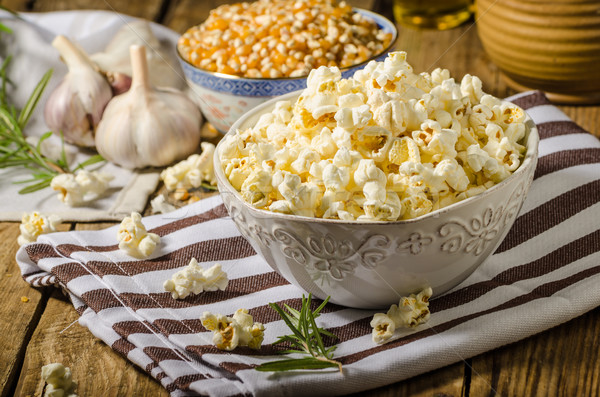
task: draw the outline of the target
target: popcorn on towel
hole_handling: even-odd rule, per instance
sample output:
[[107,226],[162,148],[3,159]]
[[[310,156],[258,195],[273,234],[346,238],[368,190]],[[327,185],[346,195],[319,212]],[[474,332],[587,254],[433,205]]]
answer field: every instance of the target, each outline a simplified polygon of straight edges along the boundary
[[405,327],[413,328],[428,321],[430,316],[429,305],[429,300],[432,295],[432,289],[428,287],[417,294],[412,294],[407,297],[402,297],[397,305],[392,305],[386,314],[380,313],[375,314],[370,324],[373,329],[372,336],[374,342],[381,345],[392,337],[396,328]]
[[260,349],[264,336],[264,324],[253,321],[253,317],[248,314],[248,309],[238,309],[231,318],[220,314],[215,315],[209,312],[204,312],[201,318],[202,325],[208,330],[213,332],[213,343],[218,349],[230,351],[234,349],[238,346],[247,346],[253,349]]
[[211,267],[206,269],[199,265],[196,259],[192,258],[188,265],[183,269],[175,273],[172,278],[164,282],[164,287],[165,291],[170,292],[174,299],[183,299],[192,294],[198,294],[207,291],[225,290],[229,281],[227,275],[222,269],[221,264],[217,263]]
[[119,243],[119,248],[135,258],[147,258],[153,253],[161,238],[156,233],[148,233],[145,227],[141,221],[142,218],[140,214],[132,211],[131,216],[123,218],[118,231],[117,236]]

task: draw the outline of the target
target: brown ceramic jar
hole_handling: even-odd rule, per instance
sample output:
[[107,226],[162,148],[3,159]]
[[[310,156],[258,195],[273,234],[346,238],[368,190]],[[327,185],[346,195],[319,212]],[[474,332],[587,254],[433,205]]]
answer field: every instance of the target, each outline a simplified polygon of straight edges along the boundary
[[600,0],[476,0],[476,22],[480,38],[487,53],[504,74],[510,86],[519,90],[538,89],[544,90],[551,100],[562,103],[600,103]]

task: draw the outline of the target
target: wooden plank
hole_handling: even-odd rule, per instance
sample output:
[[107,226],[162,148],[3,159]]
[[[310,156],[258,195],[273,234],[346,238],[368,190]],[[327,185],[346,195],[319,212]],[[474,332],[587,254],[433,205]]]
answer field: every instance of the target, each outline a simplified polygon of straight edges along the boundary
[[73,378],[78,384],[77,393],[81,396],[168,396],[166,390],[156,381],[147,374],[136,367],[92,335],[88,329],[81,326],[76,322],[79,317],[68,299],[57,289],[50,298],[37,328],[27,348],[26,356],[16,390],[16,395],[42,395],[44,384],[40,377],[41,366],[57,361],[71,368]]
[[594,106],[557,106],[566,114],[580,126],[596,136],[600,138],[600,105],[596,105]]
[[408,396],[412,397],[451,396],[460,396],[464,394],[465,383],[464,382],[464,374],[465,368],[463,363],[457,363],[410,379],[387,386],[355,394],[349,397],[389,397]]
[[26,0],[2,0],[0,3],[3,6],[11,10],[16,11],[31,11],[30,2]]
[[[2,302],[2,313],[0,317],[0,334],[6,337],[0,337],[0,362],[3,368],[0,372],[0,396],[7,396],[11,393],[11,389],[18,374],[28,341],[38,322],[48,298],[47,294],[41,289],[34,289],[22,279],[21,274],[15,259],[15,255],[19,247],[16,240],[20,233],[18,223],[1,222],[0,227],[0,302]],[[70,224],[61,225],[61,230],[69,230]]]
[[[40,378],[40,370],[43,365],[54,362],[60,362],[71,368],[74,380],[79,384],[77,391],[80,396],[167,396],[168,394],[163,387],[146,373],[132,364],[94,336],[88,329],[81,326],[76,322],[79,316],[68,299],[60,291],[55,290],[48,302],[38,325],[28,345],[25,358],[16,390],[16,395],[41,395],[44,384]],[[114,225],[114,223],[77,224],[76,230],[98,230]]]
[[142,18],[149,20],[155,20],[159,18],[161,14],[162,0],[148,0],[143,2],[122,0],[101,1],[85,0],[45,0],[43,1],[35,1],[31,10],[35,12],[59,11],[66,10],[78,10],[91,9],[112,11]]
[[[183,1],[172,2],[166,13],[163,23],[172,29],[180,33],[184,32],[189,28],[203,22],[208,16],[210,11],[220,5],[236,3],[241,1],[221,0],[196,1],[192,0],[181,0]],[[376,2],[375,0],[351,0],[346,2],[353,6],[368,9],[374,9]]]
[[547,396],[552,395],[575,396],[596,396],[600,395],[600,325],[600,307],[569,322],[538,335],[479,356],[473,358],[473,369],[480,375],[472,378],[470,391],[473,396],[489,395],[510,396]]
[[177,32],[182,33],[191,27],[200,24],[208,17],[210,11],[222,3],[218,3],[214,0],[201,1],[187,0],[175,1],[169,8],[162,23]]

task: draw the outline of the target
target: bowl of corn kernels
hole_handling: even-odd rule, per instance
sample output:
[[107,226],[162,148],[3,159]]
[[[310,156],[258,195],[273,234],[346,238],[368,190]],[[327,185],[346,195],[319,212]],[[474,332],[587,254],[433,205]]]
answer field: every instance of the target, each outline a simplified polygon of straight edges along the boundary
[[393,48],[397,37],[397,30],[394,24],[382,16],[366,10],[352,8],[343,1],[331,0],[259,0],[252,3],[227,4],[214,9],[202,24],[190,28],[178,39],[177,52],[189,86],[194,93],[205,118],[220,132],[225,133],[238,118],[254,107],[274,97],[305,88],[307,77],[311,69],[321,66],[336,66],[340,68],[344,76],[349,76],[372,60],[381,59]]
[[290,282],[323,299],[330,296],[333,303],[357,308],[381,308],[397,302],[398,298],[431,287],[436,296],[459,284],[496,250],[508,232],[522,206],[536,168],[539,138],[535,124],[523,110],[514,104],[486,94],[479,78],[469,75],[455,81],[446,68],[415,74],[404,52],[391,52],[383,62],[372,62],[349,78],[342,78],[339,68],[321,67],[310,72],[306,89],[271,100],[251,110],[239,119],[217,145],[214,158],[215,175],[223,202],[241,233],[270,266]]

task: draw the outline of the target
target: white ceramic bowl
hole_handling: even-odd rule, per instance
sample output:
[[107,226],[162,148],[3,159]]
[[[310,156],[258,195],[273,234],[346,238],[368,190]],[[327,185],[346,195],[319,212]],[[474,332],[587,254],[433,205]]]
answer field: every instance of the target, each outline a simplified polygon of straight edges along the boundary
[[[190,89],[194,92],[198,99],[198,103],[203,114],[214,127],[223,133],[227,132],[236,120],[252,108],[272,98],[295,91],[306,88],[306,76],[299,78],[244,78],[237,76],[205,71],[192,65],[181,57],[178,52],[178,57]],[[374,20],[382,31],[393,35],[390,45],[381,53],[362,63],[346,68],[341,69],[343,78],[347,78],[353,75],[355,71],[364,68],[369,61],[373,60],[382,61],[392,49],[397,38],[397,29],[392,22],[380,15],[366,10],[355,9],[355,11]]]
[[[214,160],[218,187],[226,208],[242,234],[271,267],[291,283],[322,299],[331,296],[331,301],[341,305],[360,308],[385,308],[394,303],[398,303],[399,298],[428,286],[438,295],[457,285],[473,272],[500,244],[512,225],[521,207],[531,183],[537,162],[538,144],[539,139],[537,129],[532,120],[527,115],[526,153],[522,164],[510,177],[481,194],[411,220],[388,222],[354,222],[280,214],[257,209],[246,203],[225,177],[219,158],[220,144],[216,150]],[[295,100],[300,93],[292,93],[262,104],[243,116],[233,125],[228,134],[253,126],[262,113],[271,111],[278,100]]]

